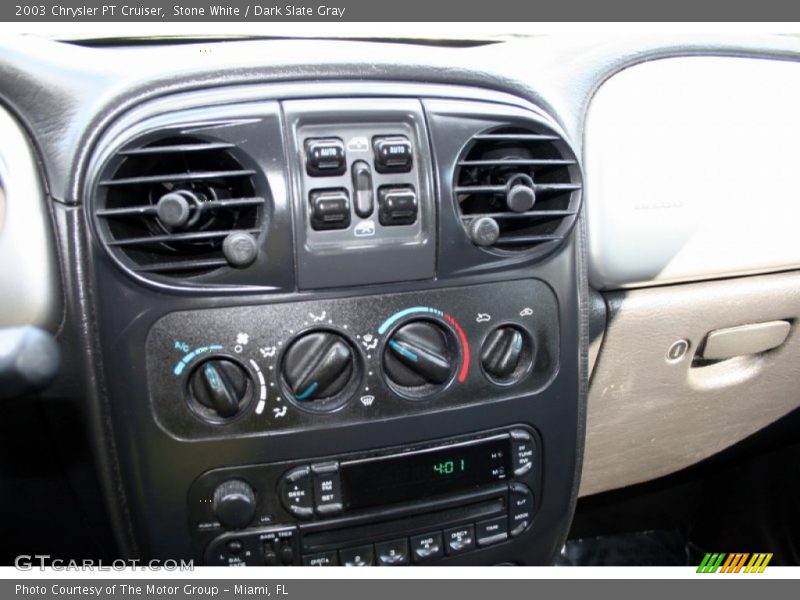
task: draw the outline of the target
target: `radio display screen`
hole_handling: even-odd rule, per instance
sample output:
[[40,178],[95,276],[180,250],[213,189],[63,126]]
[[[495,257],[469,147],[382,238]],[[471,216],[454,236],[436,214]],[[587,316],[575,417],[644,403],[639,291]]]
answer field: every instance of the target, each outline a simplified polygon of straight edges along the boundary
[[505,436],[491,439],[363,460],[342,463],[341,471],[345,508],[352,509],[424,499],[431,496],[466,490],[486,484],[506,479],[511,472],[509,439]]

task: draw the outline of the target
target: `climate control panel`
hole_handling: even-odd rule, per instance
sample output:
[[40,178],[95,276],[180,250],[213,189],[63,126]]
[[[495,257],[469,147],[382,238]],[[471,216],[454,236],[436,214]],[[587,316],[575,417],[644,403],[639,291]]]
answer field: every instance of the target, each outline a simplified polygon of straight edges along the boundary
[[557,301],[550,287],[538,280],[532,279],[430,291],[245,307],[177,312],[158,320],[148,337],[148,380],[153,410],[160,425],[176,437],[204,439],[243,433],[322,428],[335,423],[362,422],[472,404],[490,403],[541,392],[557,372],[559,335]]

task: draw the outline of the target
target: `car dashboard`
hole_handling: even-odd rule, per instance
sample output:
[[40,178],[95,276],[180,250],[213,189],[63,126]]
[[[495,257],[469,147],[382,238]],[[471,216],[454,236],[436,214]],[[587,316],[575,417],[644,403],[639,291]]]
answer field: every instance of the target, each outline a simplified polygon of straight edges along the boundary
[[552,564],[565,543],[578,499],[676,473],[735,444],[798,408],[797,334],[800,248],[792,238],[796,118],[798,42],[788,37],[624,37],[620,39],[544,37],[460,47],[352,40],[276,40],[97,45],[9,37],[0,43],[0,182],[0,272],[3,328],[33,325],[53,333],[61,348],[61,369],[38,401],[66,403],[87,438],[98,489],[77,503],[105,513],[121,556],[192,559],[207,565],[445,565]]

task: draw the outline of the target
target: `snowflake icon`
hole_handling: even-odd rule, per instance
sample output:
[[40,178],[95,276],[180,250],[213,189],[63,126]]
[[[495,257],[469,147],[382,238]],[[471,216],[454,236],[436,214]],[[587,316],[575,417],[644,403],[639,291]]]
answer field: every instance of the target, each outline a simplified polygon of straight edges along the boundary
[[247,345],[249,341],[249,335],[246,333],[238,333],[236,339],[236,344],[241,345]]

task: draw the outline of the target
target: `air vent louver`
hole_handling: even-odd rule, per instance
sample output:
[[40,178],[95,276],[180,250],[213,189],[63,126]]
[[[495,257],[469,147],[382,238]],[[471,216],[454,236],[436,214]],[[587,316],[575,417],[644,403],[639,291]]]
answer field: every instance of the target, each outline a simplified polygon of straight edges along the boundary
[[224,240],[234,232],[245,232],[257,240],[261,231],[266,198],[256,190],[256,170],[244,166],[234,154],[236,148],[231,144],[181,135],[162,139],[143,145],[129,145],[115,155],[101,174],[95,191],[95,216],[100,235],[110,252],[128,268],[144,275],[202,279],[204,275],[232,265],[223,247]]
[[474,136],[467,145],[457,165],[454,182],[454,192],[463,225],[471,239],[478,245],[504,251],[545,252],[557,246],[571,230],[579,211],[581,184],[580,171],[575,157],[560,136],[542,126],[504,127],[492,129]]

